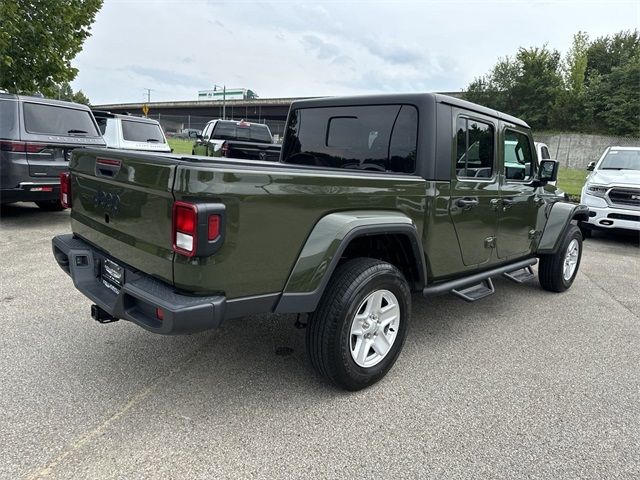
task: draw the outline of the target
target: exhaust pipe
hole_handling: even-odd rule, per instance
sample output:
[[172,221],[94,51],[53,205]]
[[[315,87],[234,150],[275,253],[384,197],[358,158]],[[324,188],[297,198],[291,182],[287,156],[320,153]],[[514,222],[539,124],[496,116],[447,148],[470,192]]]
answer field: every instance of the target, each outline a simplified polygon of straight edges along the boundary
[[120,319],[115,318],[106,311],[97,305],[91,305],[91,317],[100,323],[109,323],[114,322]]

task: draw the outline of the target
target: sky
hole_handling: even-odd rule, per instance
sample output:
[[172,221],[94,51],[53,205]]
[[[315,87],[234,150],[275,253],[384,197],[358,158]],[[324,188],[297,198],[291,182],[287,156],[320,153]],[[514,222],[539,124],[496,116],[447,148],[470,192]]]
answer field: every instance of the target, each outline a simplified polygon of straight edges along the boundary
[[211,88],[215,84],[233,88],[250,88],[263,98],[342,95],[395,92],[461,91],[476,77],[487,73],[500,57],[515,55],[519,47],[544,46],[566,53],[577,30],[585,31],[592,38],[640,27],[640,2],[619,0],[599,1],[503,1],[489,0],[397,2],[385,1],[300,1],[105,0],[82,51],[71,63],[80,71],[72,86],[85,92],[94,105],[145,101],[149,88],[152,101],[197,100],[197,90]]

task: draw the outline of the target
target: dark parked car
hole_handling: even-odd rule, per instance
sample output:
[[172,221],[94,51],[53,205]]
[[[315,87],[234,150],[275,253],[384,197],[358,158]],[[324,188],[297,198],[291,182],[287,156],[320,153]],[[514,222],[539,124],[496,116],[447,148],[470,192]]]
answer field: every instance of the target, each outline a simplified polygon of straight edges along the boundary
[[63,208],[59,200],[60,174],[67,170],[70,153],[74,148],[85,146],[101,147],[106,145],[92,114],[88,106],[68,102],[32,97],[0,93],[0,200],[2,204],[21,201],[34,202],[41,208],[48,210],[59,210]]

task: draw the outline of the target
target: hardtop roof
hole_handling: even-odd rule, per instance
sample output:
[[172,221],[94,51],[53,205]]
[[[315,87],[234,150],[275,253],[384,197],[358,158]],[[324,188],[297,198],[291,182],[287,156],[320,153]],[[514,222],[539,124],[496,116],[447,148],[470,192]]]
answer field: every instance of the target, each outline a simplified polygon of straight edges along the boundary
[[468,101],[445,95],[434,93],[396,93],[392,94],[381,94],[350,96],[328,97],[294,101],[291,105],[291,109],[302,108],[348,106],[396,104],[414,104],[418,105],[426,101],[432,101],[438,103],[442,103],[472,111],[512,123],[526,128],[530,128],[526,122],[516,117]]
[[66,107],[89,111],[90,110],[89,106],[73,102],[32,96],[14,94],[6,93],[0,93],[0,99],[14,101],[27,102]]

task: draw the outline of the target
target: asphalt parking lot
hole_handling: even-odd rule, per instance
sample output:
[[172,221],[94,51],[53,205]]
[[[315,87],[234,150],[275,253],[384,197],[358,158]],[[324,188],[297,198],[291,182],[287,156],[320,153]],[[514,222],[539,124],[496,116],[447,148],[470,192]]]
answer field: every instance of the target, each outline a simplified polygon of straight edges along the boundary
[[50,237],[68,231],[68,212],[44,213],[27,203],[2,209],[0,245],[0,408],[0,478],[430,478],[639,478],[640,472],[640,250],[636,236],[598,235],[586,242],[581,270],[572,289],[561,295],[543,292],[535,281],[522,287],[498,278],[495,295],[472,305],[450,296],[433,299],[414,298],[414,314],[404,351],[391,373],[379,384],[358,393],[345,393],[328,386],[313,374],[304,354],[304,331],[293,328],[294,316],[254,316],[232,321],[217,331],[185,337],[158,337],[124,321],[102,326],[90,319],[89,304],[51,258]]

